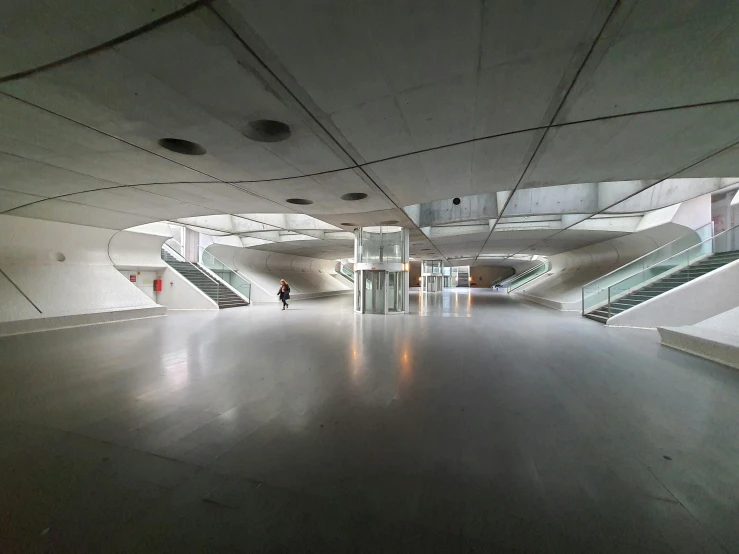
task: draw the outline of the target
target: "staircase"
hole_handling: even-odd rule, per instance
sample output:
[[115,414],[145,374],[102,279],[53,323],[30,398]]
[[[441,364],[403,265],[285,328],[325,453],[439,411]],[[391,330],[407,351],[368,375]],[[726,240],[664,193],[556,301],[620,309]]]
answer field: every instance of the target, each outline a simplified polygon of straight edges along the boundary
[[584,315],[584,316],[604,324],[610,318],[648,300],[719,268],[729,263],[739,259],[739,251],[729,251],[727,252],[713,254],[696,263],[636,290],[612,302],[610,306],[610,313],[607,305]]
[[220,309],[235,307],[247,306],[248,302],[234,292],[228,287],[224,285],[209,275],[198,266],[178,259],[167,251],[165,248],[162,248],[161,255],[162,259],[171,267],[196,287],[217,303]]

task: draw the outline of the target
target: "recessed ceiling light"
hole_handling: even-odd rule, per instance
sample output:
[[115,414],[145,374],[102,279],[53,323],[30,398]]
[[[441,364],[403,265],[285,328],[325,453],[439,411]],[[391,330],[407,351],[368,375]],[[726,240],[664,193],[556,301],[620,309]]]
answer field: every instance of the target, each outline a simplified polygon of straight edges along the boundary
[[384,221],[382,221],[381,220],[380,225],[386,226],[387,225],[395,225],[399,223],[399,221],[397,220],[388,220]]
[[452,200],[452,201],[454,205],[459,205],[461,202],[460,198],[457,197]]
[[311,200],[300,198],[290,198],[285,201],[288,203],[299,205],[308,205],[313,204],[313,201]]
[[367,198],[368,195],[364,193],[359,192],[355,192],[353,193],[349,193],[341,195],[340,199],[347,201],[356,201],[361,200]]
[[291,131],[290,126],[280,121],[263,119],[249,122],[243,132],[246,137],[252,140],[260,142],[277,142],[285,140],[291,136]]
[[180,154],[189,155],[202,155],[206,153],[206,149],[198,144],[187,140],[174,138],[163,138],[158,141],[158,144],[162,147],[166,149]]

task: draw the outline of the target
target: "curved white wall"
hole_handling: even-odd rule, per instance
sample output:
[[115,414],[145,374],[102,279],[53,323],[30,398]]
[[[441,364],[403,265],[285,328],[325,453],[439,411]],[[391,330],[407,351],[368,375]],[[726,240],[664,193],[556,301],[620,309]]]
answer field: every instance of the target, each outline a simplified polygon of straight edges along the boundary
[[346,284],[344,280],[336,278],[335,261],[269,252],[223,245],[213,244],[206,249],[223,262],[252,282],[251,297],[252,302],[272,302],[276,301],[280,278],[289,282],[291,289],[291,296],[295,299],[352,292],[352,287]]
[[694,231],[687,227],[673,223],[667,223],[649,229],[560,254],[550,257],[551,269],[546,275],[538,278],[514,293],[528,299],[556,309],[568,311],[580,311],[582,302],[582,286],[595,279],[610,272],[643,255],[648,253],[665,244],[690,233],[694,234],[698,243],[698,236]]
[[658,327],[662,344],[731,366],[739,370],[739,307],[723,312],[693,325],[674,327]]
[[2,215],[0,219],[0,269],[4,274],[0,279],[0,334],[54,328],[62,326],[163,314],[166,310],[157,304],[124,277],[116,268],[109,254],[108,247],[117,231],[112,230]]

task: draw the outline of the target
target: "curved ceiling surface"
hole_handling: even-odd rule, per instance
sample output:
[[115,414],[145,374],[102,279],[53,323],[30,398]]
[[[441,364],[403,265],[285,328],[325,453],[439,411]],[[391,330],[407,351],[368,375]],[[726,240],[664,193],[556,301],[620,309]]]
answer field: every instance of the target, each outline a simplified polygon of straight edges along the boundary
[[[344,224],[375,225],[391,219],[412,228],[413,249],[448,258],[546,250],[560,238],[562,247],[603,240],[603,233],[625,232],[575,226],[606,213],[637,211],[635,197],[672,179],[696,179],[696,196],[706,180],[739,176],[739,2],[574,0],[526,2],[463,0],[348,2],[341,0],[212,0],[184,4],[170,0],[115,2],[44,0],[3,7],[0,56],[0,213],[111,228],[126,228],[155,221],[243,214],[307,214],[346,231]],[[596,187],[615,182],[640,182],[638,187],[623,186],[577,219],[562,217],[559,226],[540,225],[536,230],[505,227],[519,214],[523,192],[577,185]],[[480,195],[497,195],[497,213],[481,228],[458,232],[423,232],[408,207]],[[255,138],[253,122],[284,122],[280,136]],[[174,151],[159,144],[166,137],[199,144],[198,155]],[[663,205],[681,201],[666,195]],[[341,200],[346,193],[362,199]]]

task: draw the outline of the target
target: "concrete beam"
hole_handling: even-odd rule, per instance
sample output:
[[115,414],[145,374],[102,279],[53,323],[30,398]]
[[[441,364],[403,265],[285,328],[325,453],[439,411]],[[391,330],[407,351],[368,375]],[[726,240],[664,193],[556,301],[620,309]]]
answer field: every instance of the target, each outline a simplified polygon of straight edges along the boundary
[[459,197],[459,203],[455,205],[453,199],[432,202],[405,207],[406,214],[420,227],[424,227],[450,223],[495,218],[498,214],[498,204],[494,194],[483,194],[463,197]]

